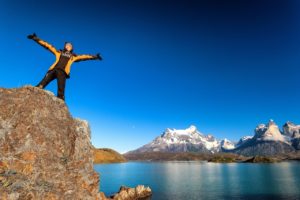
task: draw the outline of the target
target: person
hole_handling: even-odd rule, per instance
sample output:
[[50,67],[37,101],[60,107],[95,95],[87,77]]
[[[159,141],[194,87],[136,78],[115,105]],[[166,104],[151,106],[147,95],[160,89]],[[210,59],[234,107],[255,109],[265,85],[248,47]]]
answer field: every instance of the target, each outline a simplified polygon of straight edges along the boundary
[[88,60],[102,60],[102,58],[100,54],[99,53],[95,55],[85,55],[87,54],[80,55],[76,55],[73,51],[73,45],[69,42],[65,42],[64,47],[64,49],[57,50],[57,49],[50,44],[43,40],[39,38],[38,37],[35,33],[32,34],[27,36],[28,39],[32,39],[33,40],[48,50],[52,53],[53,53],[56,58],[55,62],[51,65],[43,79],[35,86],[42,89],[46,87],[49,83],[55,79],[57,79],[57,83],[58,87],[57,91],[57,95],[60,99],[65,100],[65,89],[66,79],[70,78],[70,72],[71,66],[74,62],[78,62]]

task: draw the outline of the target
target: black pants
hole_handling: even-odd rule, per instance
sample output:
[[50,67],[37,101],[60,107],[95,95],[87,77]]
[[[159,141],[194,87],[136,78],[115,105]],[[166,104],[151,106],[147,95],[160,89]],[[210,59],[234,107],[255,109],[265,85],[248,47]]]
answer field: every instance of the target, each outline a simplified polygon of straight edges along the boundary
[[67,76],[65,72],[62,70],[58,69],[54,69],[49,71],[48,71],[45,76],[40,82],[37,86],[37,87],[42,86],[42,88],[46,87],[50,82],[56,78],[57,80],[58,89],[57,92],[57,97],[62,98],[60,99],[65,100],[65,96],[64,96],[66,80]]

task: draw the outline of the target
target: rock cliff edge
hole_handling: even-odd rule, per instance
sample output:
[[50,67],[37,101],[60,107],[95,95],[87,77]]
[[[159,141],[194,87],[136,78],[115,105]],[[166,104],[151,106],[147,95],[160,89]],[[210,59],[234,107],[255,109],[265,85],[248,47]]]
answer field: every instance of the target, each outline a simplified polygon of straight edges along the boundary
[[93,170],[93,155],[92,146],[90,142],[90,130],[87,121],[73,118],[64,102],[53,95],[51,92],[30,86],[26,86],[21,88],[16,88],[10,89],[0,88],[0,199],[73,199],[100,199],[99,186],[99,175]]

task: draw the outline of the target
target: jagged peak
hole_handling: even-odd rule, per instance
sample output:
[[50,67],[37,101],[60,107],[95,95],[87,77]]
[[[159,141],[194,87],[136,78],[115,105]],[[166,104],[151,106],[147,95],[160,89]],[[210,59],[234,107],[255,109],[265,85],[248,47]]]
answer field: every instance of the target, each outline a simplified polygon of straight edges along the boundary
[[278,127],[274,120],[272,119],[270,119],[267,124],[262,123],[256,126],[255,130],[257,131],[260,130],[264,131],[265,130],[272,126],[277,126]]
[[290,121],[288,121],[282,126],[286,127],[284,126],[290,126],[295,127],[300,125],[297,125]]
[[276,125],[276,124],[273,119],[270,119],[268,123],[268,126],[275,125]]
[[268,123],[269,124],[259,124],[255,129],[255,134],[254,138],[257,140],[264,140],[281,141],[285,141],[285,139],[282,135],[278,127],[274,121],[275,120],[270,119]]

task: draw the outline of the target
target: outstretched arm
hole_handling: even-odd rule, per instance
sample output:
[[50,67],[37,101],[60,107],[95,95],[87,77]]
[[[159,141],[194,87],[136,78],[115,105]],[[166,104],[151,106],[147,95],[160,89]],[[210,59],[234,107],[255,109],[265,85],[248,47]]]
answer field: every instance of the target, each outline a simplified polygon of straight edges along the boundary
[[41,39],[37,37],[37,36],[34,32],[32,35],[28,35],[27,38],[30,39],[34,40],[36,42],[51,52],[55,55],[57,52],[56,48],[52,46],[52,45]]
[[74,57],[74,62],[78,62],[88,60],[102,60],[102,58],[100,54],[99,53],[95,55],[88,55],[84,54],[82,55],[78,55]]

